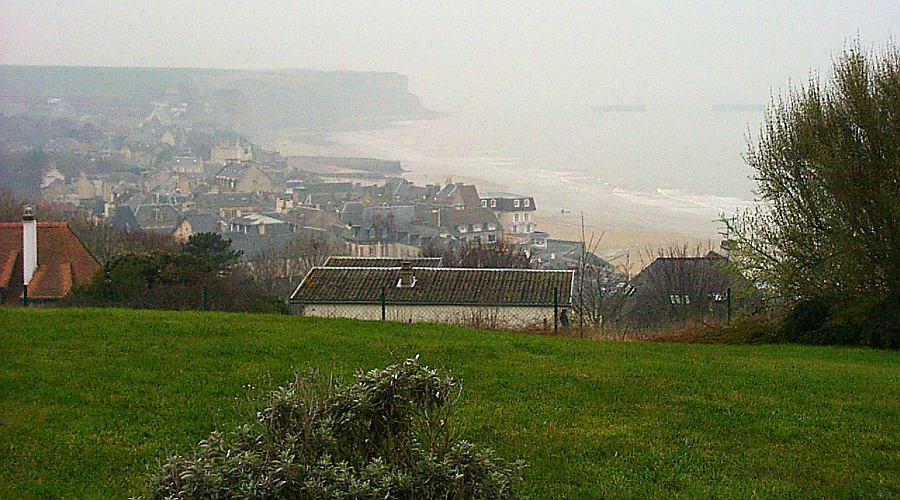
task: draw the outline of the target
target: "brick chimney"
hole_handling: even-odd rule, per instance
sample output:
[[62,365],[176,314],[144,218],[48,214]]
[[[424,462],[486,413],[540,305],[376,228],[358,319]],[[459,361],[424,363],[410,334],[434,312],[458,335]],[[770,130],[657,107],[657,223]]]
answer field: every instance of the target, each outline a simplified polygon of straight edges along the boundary
[[416,279],[414,275],[413,265],[411,261],[405,260],[401,262],[400,273],[400,277],[397,284],[397,288],[412,288],[416,283]]
[[27,286],[31,280],[37,268],[37,224],[34,214],[34,209],[30,204],[24,207],[23,218],[23,284]]

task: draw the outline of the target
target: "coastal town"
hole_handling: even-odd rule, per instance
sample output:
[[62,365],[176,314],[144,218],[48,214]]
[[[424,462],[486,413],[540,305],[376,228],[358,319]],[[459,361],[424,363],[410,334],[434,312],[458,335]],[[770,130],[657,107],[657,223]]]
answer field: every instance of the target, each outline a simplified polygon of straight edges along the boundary
[[[46,99],[7,98],[0,114],[0,152],[7,167],[0,182],[18,197],[7,212],[9,239],[22,242],[4,249],[5,279],[0,279],[0,298],[10,305],[29,301],[28,289],[9,277],[28,272],[20,256],[40,254],[42,266],[32,265],[31,302],[57,302],[75,290],[112,283],[116,262],[162,249],[185,249],[196,241],[221,242],[235,258],[225,266],[253,283],[224,283],[212,299],[215,308],[244,310],[258,297],[269,297],[274,305],[297,314],[411,321],[431,321],[554,332],[577,320],[577,331],[615,324],[630,328],[649,328],[674,321],[727,317],[732,309],[731,288],[738,285],[719,264],[728,258],[725,248],[660,247],[646,253],[646,269],[632,269],[627,259],[609,261],[597,254],[597,238],[576,240],[556,238],[541,226],[540,200],[531,194],[493,191],[448,177],[441,183],[417,184],[405,178],[404,164],[392,159],[314,155],[283,155],[222,124],[215,101],[169,89],[149,101],[136,97],[117,103],[57,97]],[[80,303],[154,307],[209,308],[208,283],[201,291],[153,292],[159,280],[152,278],[141,295],[126,300],[119,291],[100,294]],[[38,202],[52,208],[53,220],[23,220],[20,204]],[[92,254],[97,260],[74,274],[70,256]],[[339,274],[326,268],[340,257],[354,258],[351,270]],[[40,235],[52,224],[71,242],[64,253],[61,237]],[[38,244],[29,249],[23,230],[33,226]],[[110,239],[148,240],[141,245],[109,245]],[[156,301],[171,292],[183,298],[167,306]],[[145,271],[155,276],[163,264],[153,263]],[[118,234],[114,237],[97,236],[106,226]],[[176,273],[190,274],[190,266],[179,262]],[[60,224],[82,221],[71,233]],[[93,279],[93,270],[105,265],[101,278]],[[412,286],[392,286],[407,276]],[[330,282],[323,294],[314,281]]]
[[233,132],[200,126],[187,119],[186,106],[174,94],[170,100],[147,103],[152,110],[134,127],[101,119],[97,116],[76,115],[61,98],[46,101],[47,118],[2,118],[4,129],[43,127],[46,139],[37,144],[9,139],[15,134],[3,134],[2,155],[42,153],[40,179],[17,180],[24,190],[44,201],[80,209],[123,230],[163,234],[180,243],[201,232],[221,233],[250,263],[265,247],[281,245],[293,238],[311,236],[330,239],[343,254],[364,257],[420,257],[423,247],[442,248],[460,244],[503,244],[526,253],[537,268],[574,269],[582,258],[582,242],[554,239],[537,225],[538,200],[526,193],[480,192],[478,186],[447,180],[441,184],[417,185],[403,178],[404,170],[400,162],[380,159],[313,156],[283,156]]

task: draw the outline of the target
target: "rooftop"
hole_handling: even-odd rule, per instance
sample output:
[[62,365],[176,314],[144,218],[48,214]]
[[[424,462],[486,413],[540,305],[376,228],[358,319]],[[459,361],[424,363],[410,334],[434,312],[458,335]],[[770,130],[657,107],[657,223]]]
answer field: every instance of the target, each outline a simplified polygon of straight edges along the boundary
[[[66,222],[37,222],[37,245],[38,267],[29,285],[29,297],[36,299],[57,299],[66,296],[73,286],[89,283],[100,266],[83,244],[71,230]],[[23,288],[23,266],[22,251],[23,239],[21,222],[0,222],[0,289],[4,290],[4,303],[10,298],[14,300],[20,299]]]
[[317,267],[312,269],[291,297],[292,303],[305,304],[377,304],[381,302],[381,294],[384,289],[386,303],[396,304],[484,306],[499,306],[514,307],[531,306],[552,307],[554,302],[554,289],[558,295],[558,303],[564,305],[571,304],[574,275],[573,271],[555,271],[511,269],[436,268],[414,267],[415,286],[398,288],[401,267]]

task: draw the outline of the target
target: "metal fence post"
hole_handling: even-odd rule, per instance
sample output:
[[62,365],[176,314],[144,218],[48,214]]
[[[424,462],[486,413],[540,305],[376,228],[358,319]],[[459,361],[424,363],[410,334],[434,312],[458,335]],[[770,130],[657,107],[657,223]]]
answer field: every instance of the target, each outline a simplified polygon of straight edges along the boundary
[[386,291],[385,287],[382,287],[381,290],[380,298],[381,310],[381,320],[384,321],[386,320]]
[[209,311],[208,288],[207,284],[202,287],[201,297],[202,307],[203,311]]
[[554,320],[554,335],[558,335],[558,288],[554,287],[553,292],[553,298]]

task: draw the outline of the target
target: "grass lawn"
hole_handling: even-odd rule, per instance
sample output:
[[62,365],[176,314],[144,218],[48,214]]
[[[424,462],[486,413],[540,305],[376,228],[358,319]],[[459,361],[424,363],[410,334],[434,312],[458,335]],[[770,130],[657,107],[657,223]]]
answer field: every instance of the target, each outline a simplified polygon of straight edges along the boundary
[[463,436],[511,458],[523,457],[528,463],[523,491],[529,497],[668,496],[900,496],[900,352],[859,349],[794,346],[736,346],[651,343],[610,343],[480,331],[437,325],[406,325],[239,314],[0,308],[0,497],[123,497],[141,493],[148,467],[172,451],[185,451],[215,428],[230,428],[247,415],[239,403],[248,395],[247,384],[285,383],[294,371],[310,365],[343,373],[383,366],[420,353],[423,364],[447,370],[464,381],[465,391],[458,409]]

